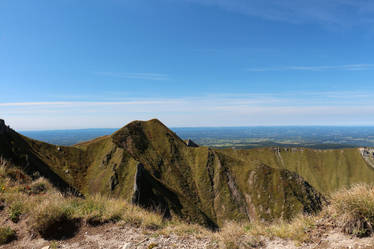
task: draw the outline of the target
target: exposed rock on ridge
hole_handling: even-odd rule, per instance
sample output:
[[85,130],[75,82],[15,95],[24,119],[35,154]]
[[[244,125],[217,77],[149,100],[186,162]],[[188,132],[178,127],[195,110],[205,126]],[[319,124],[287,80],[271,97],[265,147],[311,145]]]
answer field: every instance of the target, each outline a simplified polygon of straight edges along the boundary
[[274,217],[280,217],[286,219],[292,219],[297,213],[301,211],[308,214],[314,214],[318,212],[322,209],[322,206],[326,201],[323,195],[318,192],[307,182],[301,177],[295,173],[282,169],[275,169],[265,165],[261,165],[251,172],[248,181],[250,188],[247,195],[248,200],[247,204],[252,216],[265,220],[270,220]]
[[0,135],[1,135],[5,134],[8,130],[9,128],[5,125],[5,121],[1,119],[0,120]]
[[200,146],[196,144],[193,140],[189,139],[186,140],[186,145],[189,147],[198,147]]
[[132,202],[145,208],[149,208],[159,212],[163,213],[164,217],[167,218],[171,217],[169,207],[166,200],[162,195],[153,192],[157,192],[157,190],[154,190],[156,182],[155,181],[150,174],[149,174],[140,162],[137,166],[137,170],[135,175],[134,188],[134,192],[132,198]]

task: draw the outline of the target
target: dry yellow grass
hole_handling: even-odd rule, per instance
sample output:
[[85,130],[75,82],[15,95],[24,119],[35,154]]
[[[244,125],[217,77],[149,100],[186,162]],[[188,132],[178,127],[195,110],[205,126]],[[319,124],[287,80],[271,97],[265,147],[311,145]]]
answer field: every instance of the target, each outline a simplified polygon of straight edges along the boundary
[[1,182],[5,184],[6,189],[2,195],[9,211],[11,206],[19,206],[20,208],[22,217],[27,220],[31,230],[47,238],[55,239],[59,239],[56,234],[66,234],[66,232],[59,230],[58,227],[64,227],[73,233],[66,236],[73,236],[81,224],[86,223],[90,225],[98,225],[110,222],[119,222],[120,225],[129,225],[143,228],[147,230],[152,230],[159,234],[175,234],[179,236],[192,236],[198,238],[207,238],[215,241],[224,248],[249,248],[261,245],[261,236],[272,237],[276,236],[289,239],[305,241],[305,232],[309,225],[309,218],[302,216],[290,223],[280,221],[275,224],[250,223],[246,224],[241,223],[229,222],[219,232],[214,232],[195,224],[188,224],[178,219],[168,220],[164,220],[160,214],[148,211],[133,205],[122,199],[114,199],[98,195],[88,196],[84,199],[73,197],[65,197],[58,192],[46,179],[40,178],[27,184],[21,183],[14,184],[7,177],[7,166],[0,166],[0,170]]
[[17,221],[23,216],[30,225],[30,230],[40,234],[44,237],[54,238],[52,231],[59,232],[59,228],[65,224],[69,225],[66,229],[73,230],[78,228],[78,226],[85,222],[90,225],[99,225],[104,223],[121,221],[122,224],[128,224],[155,230],[163,227],[165,223],[161,215],[153,213],[133,205],[122,199],[118,199],[110,198],[99,195],[88,196],[84,199],[75,197],[66,197],[57,191],[45,178],[39,178],[34,181],[22,182],[12,178],[8,173],[17,171],[17,167],[12,167],[9,163],[0,158],[0,184],[1,198],[4,202],[9,216],[12,220]]
[[165,223],[161,215],[156,213],[150,212],[141,208],[137,206],[131,205],[130,204],[123,214],[123,216],[122,220],[123,220],[122,224],[128,224],[149,229],[155,230],[159,229],[164,226]]
[[355,235],[359,237],[368,236],[374,233],[374,186],[366,184],[359,184],[351,187],[340,190],[333,194],[331,198],[331,203],[327,210],[327,211],[330,216],[335,221],[336,225],[342,228],[344,232]]
[[[29,182],[16,181],[7,173],[16,171],[10,167],[9,163],[0,158],[0,186],[1,200],[5,203],[6,211],[11,219],[25,219],[29,225],[30,230],[35,232],[46,238],[61,239],[55,234],[61,234],[72,237],[82,224],[95,225],[112,222],[118,222],[123,226],[136,226],[162,235],[174,234],[181,236],[192,236],[196,238],[206,238],[216,242],[223,248],[251,248],[261,246],[264,238],[272,238],[276,237],[301,243],[310,241],[310,232],[315,228],[317,221],[326,220],[332,221],[346,232],[359,236],[365,236],[373,233],[374,221],[374,186],[361,184],[351,188],[343,189],[331,195],[329,206],[324,208],[323,212],[316,216],[307,216],[301,214],[289,222],[281,220],[270,223],[255,222],[245,223],[227,222],[219,231],[214,232],[195,224],[188,224],[178,219],[164,220],[160,214],[154,213],[133,205],[122,199],[116,199],[98,195],[88,196],[84,199],[75,197],[65,197],[51,185],[46,179],[42,178]],[[70,236],[66,231],[72,232]]]

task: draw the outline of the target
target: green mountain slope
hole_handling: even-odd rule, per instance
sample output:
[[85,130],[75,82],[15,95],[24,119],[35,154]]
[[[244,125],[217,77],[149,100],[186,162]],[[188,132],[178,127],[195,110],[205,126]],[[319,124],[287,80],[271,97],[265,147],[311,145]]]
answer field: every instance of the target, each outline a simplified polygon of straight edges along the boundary
[[196,222],[214,228],[220,226],[227,220],[247,220],[283,218],[288,219],[301,211],[311,213],[318,212],[325,198],[318,192],[327,194],[336,189],[357,182],[374,182],[374,170],[367,166],[357,149],[332,150],[288,149],[269,148],[244,150],[218,149],[189,146],[158,120],[151,120],[146,122],[135,121],[127,125],[110,136],[101,137],[91,141],[70,147],[60,147],[33,140],[20,135],[0,122],[0,155],[27,169],[30,174],[37,172],[46,177],[63,190],[88,195],[100,192],[113,197],[123,197],[146,208],[152,208],[164,213],[165,217],[176,216],[192,222]]

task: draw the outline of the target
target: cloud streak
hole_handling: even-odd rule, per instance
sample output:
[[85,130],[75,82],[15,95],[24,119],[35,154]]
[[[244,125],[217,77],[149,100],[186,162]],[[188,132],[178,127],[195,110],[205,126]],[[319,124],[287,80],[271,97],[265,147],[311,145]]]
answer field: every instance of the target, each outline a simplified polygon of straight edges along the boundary
[[141,80],[145,80],[160,81],[164,81],[169,79],[169,75],[168,74],[154,73],[125,73],[105,72],[96,72],[95,74],[103,76],[106,76],[116,78],[134,79]]
[[58,129],[79,128],[120,127],[134,119],[145,120],[152,118],[158,118],[170,126],[232,126],[273,125],[374,125],[374,94],[369,92],[291,92],[280,94],[233,94],[178,98],[165,98],[161,99],[151,98],[131,99],[120,101],[81,101],[31,102],[16,102],[0,103],[0,118],[4,119],[13,127],[17,129]]
[[18,107],[49,106],[60,106],[64,107],[74,106],[79,107],[102,106],[108,106],[131,105],[144,105],[167,104],[172,104],[176,103],[176,101],[170,100],[140,100],[136,101],[116,101],[118,102],[110,101],[70,101],[58,102],[60,101],[52,102],[16,102],[0,103],[0,107]]
[[365,71],[374,70],[374,64],[350,64],[348,65],[324,66],[296,66],[278,67],[274,67],[252,68],[248,68],[247,71],[254,72],[258,72],[279,71],[340,71]]
[[183,0],[186,2],[210,6],[214,6],[228,11],[235,12],[251,16],[260,17],[264,19],[280,21],[284,21],[292,23],[297,23],[314,22],[338,25],[348,25],[350,26],[361,23],[370,23],[371,17],[374,12],[374,5],[372,1],[358,0],[311,0],[307,1],[293,0],[269,0],[265,1],[261,0]]

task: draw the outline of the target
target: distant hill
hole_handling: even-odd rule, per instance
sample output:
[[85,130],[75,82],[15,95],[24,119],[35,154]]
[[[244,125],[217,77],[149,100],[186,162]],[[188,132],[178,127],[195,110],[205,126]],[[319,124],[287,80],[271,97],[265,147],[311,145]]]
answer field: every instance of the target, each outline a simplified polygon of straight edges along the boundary
[[195,222],[214,228],[222,226],[226,220],[271,220],[275,218],[290,219],[300,212],[314,213],[319,211],[324,200],[324,195],[344,186],[359,182],[374,182],[374,170],[366,164],[358,149],[319,150],[302,148],[286,148],[272,147],[242,150],[234,149],[215,149],[203,146],[196,147],[190,146],[158,120],[154,119],[149,121],[134,121],[110,135],[72,146],[58,146],[34,140],[19,134],[0,122],[0,156],[12,161],[24,168],[31,175],[37,172],[44,176],[63,191],[71,191],[78,195],[87,195],[99,193],[113,197],[123,197],[143,207],[162,211],[165,216],[178,216],[186,221]]

